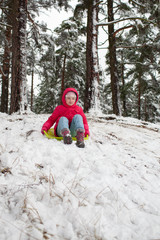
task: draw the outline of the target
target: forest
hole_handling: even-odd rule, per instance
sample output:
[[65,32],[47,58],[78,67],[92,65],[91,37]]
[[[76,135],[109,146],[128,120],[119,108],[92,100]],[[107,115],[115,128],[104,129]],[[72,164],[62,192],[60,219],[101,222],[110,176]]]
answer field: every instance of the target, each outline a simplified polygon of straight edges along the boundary
[[[65,88],[69,87],[73,87],[77,89],[80,97],[79,104],[83,107],[85,112],[95,111],[99,110],[106,114],[114,114],[118,116],[133,117],[144,121],[155,122],[160,122],[160,7],[159,0],[78,0],[76,4],[74,0],[0,0],[0,90],[1,94],[0,103],[0,112],[10,114],[27,112],[29,109],[37,114],[44,113],[51,113],[56,106],[61,103],[61,97]],[[68,11],[72,10],[73,14],[67,19],[63,20],[61,24],[54,29],[48,29],[47,24],[43,22],[39,22],[37,18],[43,10],[48,11],[52,8]],[[105,68],[103,71],[99,63],[99,49],[103,49],[106,51],[105,62]],[[100,30],[104,32],[106,38],[104,42],[101,41],[99,33]],[[40,81],[38,88],[38,93],[35,93],[35,82],[37,77]],[[31,87],[28,86],[28,79],[31,79]]]

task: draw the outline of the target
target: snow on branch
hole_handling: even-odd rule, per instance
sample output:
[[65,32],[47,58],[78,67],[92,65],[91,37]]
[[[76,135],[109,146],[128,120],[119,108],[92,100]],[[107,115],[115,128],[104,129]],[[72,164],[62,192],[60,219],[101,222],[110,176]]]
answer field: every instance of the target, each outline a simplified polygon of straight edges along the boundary
[[152,44],[143,44],[141,45],[137,45],[123,46],[116,46],[117,50],[119,47],[119,49],[128,48],[136,48],[149,47],[156,47],[159,45],[155,45],[155,46]]
[[33,19],[32,18],[29,12],[26,10],[27,14],[27,16],[30,21],[33,25],[33,26],[39,33],[37,25]]
[[[158,48],[160,46],[158,44],[152,45],[154,44],[144,44],[140,45],[136,45],[122,46],[116,46],[116,49],[123,49],[127,48],[125,49],[130,48],[139,48],[148,47],[152,47],[154,49]],[[97,48],[100,49],[108,49],[108,47],[99,47],[101,48]]]
[[152,23],[154,22],[152,21],[151,21],[145,18],[137,17],[129,17],[121,19],[108,22],[104,23],[100,23],[96,25],[99,27],[100,26],[106,26],[117,23],[127,20],[138,20],[136,19],[146,21]]

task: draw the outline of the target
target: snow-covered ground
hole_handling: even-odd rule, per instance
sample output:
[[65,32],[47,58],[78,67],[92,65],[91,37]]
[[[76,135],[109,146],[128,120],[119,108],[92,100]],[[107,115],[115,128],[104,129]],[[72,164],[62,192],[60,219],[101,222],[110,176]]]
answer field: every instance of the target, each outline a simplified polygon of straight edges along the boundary
[[36,115],[32,114],[24,115],[8,115],[0,113],[0,149],[0,240],[30,240],[35,239],[40,240],[44,239],[55,240],[149,240],[160,239],[160,125],[146,123],[132,118],[128,118],[105,116],[102,118],[88,116],[91,135],[84,149],[80,149],[76,147],[75,142],[71,145],[66,145],[56,140],[49,140],[40,133],[41,126],[47,119],[49,115]]

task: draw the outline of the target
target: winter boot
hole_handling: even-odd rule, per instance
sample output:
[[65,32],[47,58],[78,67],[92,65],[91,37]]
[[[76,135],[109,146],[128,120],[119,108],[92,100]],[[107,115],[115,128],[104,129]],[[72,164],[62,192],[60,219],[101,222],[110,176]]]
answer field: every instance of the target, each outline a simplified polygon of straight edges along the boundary
[[84,141],[84,130],[82,129],[77,129],[77,136],[76,134],[77,142],[76,143],[77,147],[82,148],[86,147],[85,146]]
[[61,134],[63,138],[64,144],[71,144],[72,142],[72,137],[71,137],[69,129],[65,128],[61,130]]

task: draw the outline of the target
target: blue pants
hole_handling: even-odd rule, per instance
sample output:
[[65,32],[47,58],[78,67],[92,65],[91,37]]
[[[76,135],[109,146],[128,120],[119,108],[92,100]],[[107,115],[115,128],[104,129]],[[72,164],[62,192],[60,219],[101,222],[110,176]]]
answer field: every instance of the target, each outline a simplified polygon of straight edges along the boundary
[[69,124],[69,120],[65,117],[61,117],[58,124],[57,129],[57,135],[60,136],[61,136],[61,130],[65,128],[69,129],[72,137],[75,137],[77,134],[77,129],[81,129],[85,130],[84,129],[83,119],[81,115],[77,114],[73,117],[70,127]]

